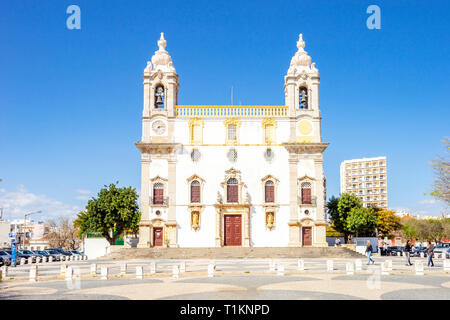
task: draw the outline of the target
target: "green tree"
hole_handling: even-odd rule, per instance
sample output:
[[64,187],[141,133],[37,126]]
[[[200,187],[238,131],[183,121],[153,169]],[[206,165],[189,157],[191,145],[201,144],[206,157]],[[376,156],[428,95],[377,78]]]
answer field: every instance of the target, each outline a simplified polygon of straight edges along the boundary
[[327,204],[328,212],[332,221],[332,225],[335,230],[344,234],[345,243],[349,242],[348,241],[348,237],[352,232],[348,230],[347,223],[347,218],[351,210],[356,207],[362,207],[360,199],[356,196],[352,194],[347,193],[343,193],[339,198],[332,197]]
[[85,212],[80,212],[77,218],[74,222],[74,226],[79,228],[79,235],[86,235],[90,232],[99,232],[105,237],[110,244],[114,244],[115,240],[121,236],[124,231],[130,229],[135,233],[137,233],[141,216],[137,202],[138,198],[138,194],[134,188],[130,187],[117,188],[115,184],[110,184],[108,187],[106,186],[99,191],[97,198],[93,198],[88,201]]
[[386,237],[391,238],[393,237],[391,233],[398,230],[402,229],[401,219],[394,211],[382,209],[380,210],[376,210],[377,218],[377,229],[379,233],[382,237]]
[[360,207],[356,206],[351,209],[348,216],[346,220],[346,227],[348,231],[354,234],[364,236],[368,236],[376,230],[377,226],[377,215],[373,209],[369,208]]
[[[433,189],[431,193],[430,193],[435,199],[440,200],[447,204],[447,206],[450,206],[450,157],[439,157],[430,164],[434,171],[435,175],[435,179],[433,185]],[[443,142],[446,149],[447,153],[449,153],[450,147],[450,141],[447,137]]]
[[401,232],[406,238],[411,239],[415,238],[416,239],[420,240],[424,240],[421,233],[419,224],[417,219],[413,218],[403,221],[402,225]]

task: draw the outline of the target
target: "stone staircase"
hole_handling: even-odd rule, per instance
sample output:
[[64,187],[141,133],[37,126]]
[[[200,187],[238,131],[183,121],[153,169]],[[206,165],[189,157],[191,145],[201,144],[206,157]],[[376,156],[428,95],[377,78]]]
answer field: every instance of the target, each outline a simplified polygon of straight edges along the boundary
[[115,259],[119,260],[140,259],[215,259],[238,258],[271,258],[275,259],[280,258],[347,258],[362,257],[362,255],[350,249],[343,247],[322,247],[318,248],[306,247],[282,247],[278,248],[272,247],[254,247],[250,248],[236,247],[210,248],[166,248],[157,247],[153,248],[121,248],[99,259]]

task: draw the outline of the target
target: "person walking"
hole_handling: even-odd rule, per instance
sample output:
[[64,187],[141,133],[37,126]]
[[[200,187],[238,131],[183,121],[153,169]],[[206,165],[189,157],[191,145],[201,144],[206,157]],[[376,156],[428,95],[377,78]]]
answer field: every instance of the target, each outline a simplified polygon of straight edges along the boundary
[[431,267],[434,267],[433,259],[432,261],[434,251],[434,247],[431,242],[432,241],[428,241],[428,246],[426,250],[426,252],[428,256],[428,267],[429,267],[431,263]]
[[374,264],[374,260],[371,257],[371,256],[373,249],[370,241],[368,239],[366,247],[366,254],[368,259],[367,264],[368,265],[369,265],[371,261],[373,265]]
[[335,246],[340,246],[340,239],[336,237],[335,244]]
[[405,255],[406,259],[407,266],[411,266],[413,264],[410,261],[411,246],[409,242],[411,241],[407,240],[404,250]]

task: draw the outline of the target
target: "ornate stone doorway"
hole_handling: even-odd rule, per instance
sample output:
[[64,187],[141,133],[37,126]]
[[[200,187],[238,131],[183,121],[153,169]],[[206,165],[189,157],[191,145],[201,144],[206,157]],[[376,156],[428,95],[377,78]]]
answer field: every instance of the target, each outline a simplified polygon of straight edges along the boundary
[[216,247],[231,246],[235,246],[250,247],[250,205],[244,204],[240,205],[216,204]]
[[154,227],[153,230],[153,242],[154,246],[163,246],[163,228],[161,227]]
[[312,246],[312,227],[302,227],[302,245],[305,246]]

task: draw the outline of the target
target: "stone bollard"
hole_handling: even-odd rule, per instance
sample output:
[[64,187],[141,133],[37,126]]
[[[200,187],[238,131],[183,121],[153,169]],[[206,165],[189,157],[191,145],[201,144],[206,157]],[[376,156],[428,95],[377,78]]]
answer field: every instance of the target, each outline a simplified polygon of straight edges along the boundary
[[143,267],[141,266],[137,266],[136,269],[136,279],[143,279]]
[[102,265],[101,270],[101,279],[103,280],[107,280],[108,278],[108,267],[103,267]]
[[3,278],[3,270],[0,270],[0,282],[2,282]]
[[47,256],[43,256],[42,261],[44,263],[48,262],[48,257]]
[[305,269],[304,261],[303,259],[299,259],[298,262],[298,271],[304,271]]
[[20,265],[24,265],[26,261],[25,258],[20,258]]
[[29,281],[32,282],[36,282],[38,277],[38,267],[36,266],[32,266],[30,269],[29,277]]
[[416,275],[424,275],[424,268],[423,261],[415,261],[415,271]]
[[276,264],[274,260],[270,260],[269,267],[269,271],[275,271],[276,268]]
[[347,262],[346,265],[346,274],[349,275],[354,275],[354,264],[349,262]]
[[33,263],[32,260],[32,258],[30,257],[28,258],[27,259],[27,264],[29,264],[29,265]]
[[150,274],[156,274],[156,264],[155,262],[151,262],[150,265]]
[[333,261],[334,260],[327,260],[327,271],[332,271],[334,270]]
[[420,258],[424,258],[424,252],[420,252]]
[[174,265],[172,269],[172,278],[177,278],[175,279],[179,278],[179,267],[176,265]]
[[362,271],[362,260],[360,259],[356,259],[355,262],[355,271]]
[[3,277],[8,277],[8,266],[2,266],[1,269],[1,271],[3,275]]
[[278,265],[277,263],[277,275],[279,276],[283,276],[285,272],[285,268],[284,265],[283,265],[279,263]]
[[60,268],[60,275],[64,276],[66,272],[67,268],[67,265],[66,264],[62,264]]
[[208,277],[214,277],[214,273],[216,268],[214,264],[210,263],[208,266]]
[[121,264],[121,268],[120,271],[121,275],[125,275],[127,272],[127,264]]
[[73,268],[70,266],[66,268],[65,273],[65,280],[72,280],[73,278]]
[[384,275],[389,275],[389,269],[387,261],[386,261],[382,263],[381,266],[381,274]]
[[179,269],[180,273],[185,273],[186,271],[186,264],[184,261],[180,263],[180,265]]
[[392,261],[393,260],[386,260],[387,265],[387,269],[388,271],[392,271],[393,266]]
[[450,260],[445,259],[443,265],[444,271],[450,271]]
[[95,264],[91,264],[90,268],[90,272],[91,276],[95,276],[97,272],[97,265]]
[[83,260],[88,260],[88,256],[86,255],[84,255],[83,258]]
[[53,256],[50,256],[49,258],[49,262],[53,262],[54,260]]
[[36,257],[36,264],[39,264],[41,260],[41,257],[37,256],[39,257]]
[[401,256],[401,252],[397,252],[397,256]]

